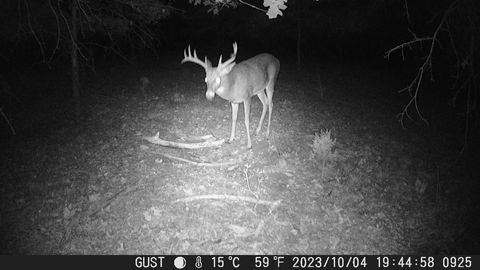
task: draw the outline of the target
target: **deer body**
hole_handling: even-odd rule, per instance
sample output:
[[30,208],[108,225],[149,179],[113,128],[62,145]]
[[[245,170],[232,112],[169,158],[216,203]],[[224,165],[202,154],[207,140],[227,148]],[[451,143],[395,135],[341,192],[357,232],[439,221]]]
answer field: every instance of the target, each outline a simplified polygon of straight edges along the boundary
[[249,124],[249,116],[251,100],[252,96],[257,95],[262,103],[263,107],[261,117],[256,132],[257,136],[261,129],[263,121],[267,111],[269,112],[267,131],[267,136],[269,135],[271,118],[273,106],[272,99],[275,85],[280,67],[280,62],[273,55],[265,53],[253,57],[237,64],[234,62],[237,50],[237,46],[235,42],[233,45],[234,51],[230,59],[223,63],[221,56],[217,67],[212,67],[210,62],[205,57],[205,61],[199,60],[194,49],[193,57],[189,46],[188,53],[184,51],[184,58],[181,63],[189,61],[196,63],[204,67],[206,72],[206,76],[205,81],[207,85],[206,98],[213,101],[214,96],[217,95],[231,103],[232,109],[232,125],[230,138],[230,142],[235,139],[235,130],[239,104],[244,103],[245,124],[247,133],[247,148],[251,148],[251,142]]
[[277,75],[273,72],[269,75],[268,70],[269,64],[273,64],[275,58],[269,54],[261,54],[235,65],[230,72],[221,78],[222,85],[215,90],[216,94],[224,99],[234,103],[242,103],[245,99],[250,98],[259,92],[265,90],[270,78],[272,78]]

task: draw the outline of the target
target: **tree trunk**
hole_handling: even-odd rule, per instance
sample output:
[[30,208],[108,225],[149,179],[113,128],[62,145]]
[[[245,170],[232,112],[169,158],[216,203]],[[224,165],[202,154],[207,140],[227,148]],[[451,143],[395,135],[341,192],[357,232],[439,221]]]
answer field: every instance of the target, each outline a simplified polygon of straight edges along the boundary
[[72,0],[71,5],[71,9],[72,15],[71,19],[70,48],[71,59],[72,77],[72,96],[74,100],[75,106],[75,116],[79,118],[81,110],[80,99],[80,83],[79,74],[78,51],[78,46],[77,42],[78,38],[77,18],[78,8],[76,0]]

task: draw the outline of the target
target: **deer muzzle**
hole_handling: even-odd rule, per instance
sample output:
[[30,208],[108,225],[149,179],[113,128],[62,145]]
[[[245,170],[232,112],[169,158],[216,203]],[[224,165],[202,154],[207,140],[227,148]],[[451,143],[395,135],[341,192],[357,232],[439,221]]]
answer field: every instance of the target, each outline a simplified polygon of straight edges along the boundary
[[214,99],[215,93],[215,92],[211,90],[207,90],[206,92],[206,96],[207,100],[212,101]]

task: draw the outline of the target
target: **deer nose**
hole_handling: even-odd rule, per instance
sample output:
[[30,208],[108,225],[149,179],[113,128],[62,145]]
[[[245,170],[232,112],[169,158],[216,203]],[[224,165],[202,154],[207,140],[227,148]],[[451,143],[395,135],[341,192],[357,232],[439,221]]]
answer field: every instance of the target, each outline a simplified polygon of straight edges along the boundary
[[210,90],[207,90],[206,92],[206,96],[207,100],[212,101],[215,95],[215,92]]

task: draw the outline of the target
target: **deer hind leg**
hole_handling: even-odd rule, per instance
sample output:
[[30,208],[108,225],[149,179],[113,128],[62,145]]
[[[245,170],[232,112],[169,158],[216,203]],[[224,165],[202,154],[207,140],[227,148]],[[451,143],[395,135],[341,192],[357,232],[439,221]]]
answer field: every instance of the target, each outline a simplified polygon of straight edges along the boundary
[[261,91],[261,92],[257,94],[257,95],[261,102],[263,106],[262,111],[261,117],[259,123],[255,132],[256,135],[258,135],[261,129],[263,122],[264,118],[266,114],[268,103],[267,97],[264,90]]
[[244,106],[245,122],[247,137],[247,148],[251,148],[252,144],[251,145],[251,140],[249,126],[249,120],[250,108],[251,98],[248,98],[243,102]]
[[235,136],[235,130],[237,117],[239,104],[237,103],[231,103],[232,109],[232,120],[231,135],[229,141],[230,142],[232,142],[234,140]]
[[269,114],[268,121],[267,130],[266,134],[268,138],[270,131],[270,125],[273,107],[273,101],[274,83],[275,85],[274,81],[270,81],[266,88],[267,99],[268,105]]

